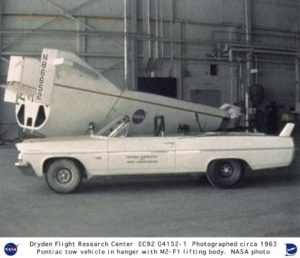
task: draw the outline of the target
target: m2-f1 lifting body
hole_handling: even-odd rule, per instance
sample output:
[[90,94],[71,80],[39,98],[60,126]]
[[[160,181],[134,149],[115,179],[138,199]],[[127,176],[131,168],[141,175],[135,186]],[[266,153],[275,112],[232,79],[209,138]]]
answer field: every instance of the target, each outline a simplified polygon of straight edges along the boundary
[[8,76],[5,88],[5,101],[14,103],[16,107],[16,118],[20,127],[30,132],[34,131],[44,136],[80,135],[85,132],[89,124],[93,121],[96,131],[120,116],[128,115],[132,122],[130,135],[146,135],[153,134],[154,117],[163,116],[165,120],[165,129],[167,134],[177,132],[179,127],[188,128],[190,132],[200,131],[212,131],[234,127],[239,119],[239,108],[225,103],[221,108],[212,107],[157,95],[134,91],[122,90],[96,71],[85,62],[73,53],[54,49],[43,49],[41,60],[20,56],[12,56],[10,60]]

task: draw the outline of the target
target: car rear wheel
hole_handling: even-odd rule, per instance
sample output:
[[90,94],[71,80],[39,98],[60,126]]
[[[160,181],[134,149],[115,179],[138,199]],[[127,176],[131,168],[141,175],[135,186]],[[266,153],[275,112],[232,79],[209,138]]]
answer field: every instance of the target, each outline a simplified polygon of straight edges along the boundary
[[46,180],[46,181],[50,188],[56,192],[61,193],[70,193],[76,190],[80,184],[82,178],[81,174],[80,169],[77,164],[73,161],[69,159],[57,159],[49,165],[45,172]]
[[214,186],[220,188],[233,188],[239,186],[244,176],[244,167],[240,160],[235,160],[229,159],[227,160],[218,160],[211,162],[208,168],[207,173],[207,177],[210,183]]

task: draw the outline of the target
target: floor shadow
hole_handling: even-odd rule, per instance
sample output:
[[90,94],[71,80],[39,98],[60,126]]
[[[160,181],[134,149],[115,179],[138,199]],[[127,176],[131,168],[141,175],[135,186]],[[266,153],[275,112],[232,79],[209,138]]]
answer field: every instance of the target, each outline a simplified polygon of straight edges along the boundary
[[[208,181],[205,174],[199,175],[158,175],[136,176],[124,176],[100,177],[88,180],[84,180],[81,186],[76,193],[99,192],[121,192],[154,191],[184,190],[193,190],[197,189],[204,190],[210,189],[212,191],[219,190],[212,187]],[[242,184],[235,190],[242,189],[263,189],[265,188],[299,186],[300,184],[300,175],[290,168],[283,168],[281,169],[254,171],[247,171],[247,172]]]
[[282,169],[269,170],[255,171],[251,171],[247,172],[247,174],[243,184],[244,187],[249,188],[257,188],[274,187],[291,186],[300,185],[300,175],[297,173],[295,173],[295,170],[290,168],[280,168]]
[[83,183],[77,192],[79,193],[94,192],[118,192],[157,191],[169,191],[173,189],[175,190],[192,189],[196,189],[200,188],[205,189],[211,187],[205,176],[185,175],[181,176],[177,175],[176,176],[172,175],[165,175],[163,176],[120,176],[97,178],[91,179],[83,182]]

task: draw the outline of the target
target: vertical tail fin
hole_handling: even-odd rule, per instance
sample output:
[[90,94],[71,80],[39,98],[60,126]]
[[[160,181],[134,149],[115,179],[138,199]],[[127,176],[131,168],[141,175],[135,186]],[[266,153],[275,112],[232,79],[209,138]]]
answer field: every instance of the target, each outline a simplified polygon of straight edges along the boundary
[[40,72],[39,76],[38,83],[36,90],[35,98],[35,102],[40,103],[45,105],[49,105],[51,104],[52,92],[54,84],[55,76],[55,69],[54,61],[57,57],[58,53],[58,50],[52,49],[43,49],[41,57],[41,63]]
[[289,137],[291,134],[294,128],[295,124],[291,123],[287,123],[280,133],[279,136],[282,137]]

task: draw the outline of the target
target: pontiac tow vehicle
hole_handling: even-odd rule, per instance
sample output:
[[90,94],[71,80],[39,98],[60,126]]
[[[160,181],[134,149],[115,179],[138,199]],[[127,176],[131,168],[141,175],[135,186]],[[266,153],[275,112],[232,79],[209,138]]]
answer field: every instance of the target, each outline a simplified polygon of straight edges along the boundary
[[278,136],[273,136],[257,133],[237,133],[223,132],[203,133],[194,136],[188,135],[164,136],[163,123],[160,124],[158,136],[148,137],[127,137],[130,121],[126,116],[101,129],[97,134],[86,135],[73,137],[54,137],[26,140],[21,143],[16,144],[19,154],[16,166],[22,168],[30,168],[34,170],[37,176],[45,175],[46,181],[52,190],[61,193],[73,192],[80,184],[83,178],[91,178],[97,176],[156,174],[175,174],[207,172],[207,178],[213,186],[221,188],[230,188],[237,187],[243,179],[245,168],[249,167],[254,170],[289,166],[293,160],[294,150],[293,140],[290,136],[295,125],[291,123],[287,124]]

